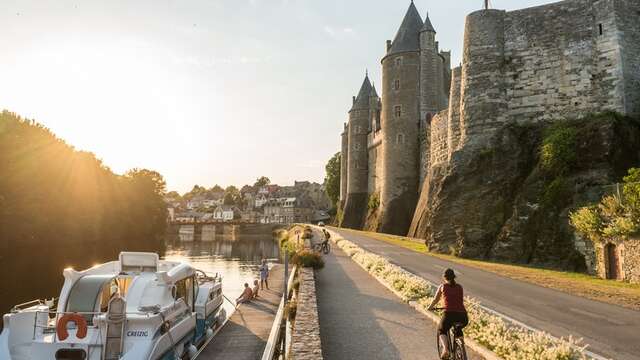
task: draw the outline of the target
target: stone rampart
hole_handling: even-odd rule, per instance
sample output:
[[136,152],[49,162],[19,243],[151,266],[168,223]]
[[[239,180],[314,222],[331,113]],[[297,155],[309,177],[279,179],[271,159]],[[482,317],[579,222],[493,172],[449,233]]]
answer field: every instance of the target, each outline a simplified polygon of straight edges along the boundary
[[448,161],[448,125],[449,121],[448,110],[444,110],[434,116],[431,121],[431,140],[430,153],[431,157],[430,162],[432,167],[444,162]]
[[636,117],[640,117],[640,1],[634,0],[617,0],[614,5],[616,16],[616,22],[618,26],[622,51],[622,62],[623,64],[622,73],[624,84],[624,103],[626,111],[629,115]]
[[314,269],[308,268],[299,268],[299,281],[300,285],[298,295],[295,325],[292,334],[292,344],[288,358],[298,360],[323,360],[319,326]]
[[450,159],[453,152],[458,149],[461,135],[460,111],[461,101],[460,95],[461,91],[461,78],[462,70],[460,66],[453,69],[451,77],[451,86],[449,99],[448,122],[448,158]]

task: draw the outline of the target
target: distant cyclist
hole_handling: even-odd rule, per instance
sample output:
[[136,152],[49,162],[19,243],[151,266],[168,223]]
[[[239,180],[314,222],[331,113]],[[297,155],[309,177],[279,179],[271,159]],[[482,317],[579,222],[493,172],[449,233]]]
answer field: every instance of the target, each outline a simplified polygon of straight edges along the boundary
[[[466,309],[464,306],[463,289],[461,285],[456,283],[455,278],[455,272],[451,269],[445,269],[443,276],[444,283],[439,286],[434,299],[427,309],[433,310],[442,298],[444,301],[444,314],[440,321],[438,328],[439,339],[443,350],[442,359],[449,359],[449,340],[448,338],[449,330],[457,323],[461,324],[463,328],[468,325],[468,317]],[[462,334],[456,334],[457,337]]]

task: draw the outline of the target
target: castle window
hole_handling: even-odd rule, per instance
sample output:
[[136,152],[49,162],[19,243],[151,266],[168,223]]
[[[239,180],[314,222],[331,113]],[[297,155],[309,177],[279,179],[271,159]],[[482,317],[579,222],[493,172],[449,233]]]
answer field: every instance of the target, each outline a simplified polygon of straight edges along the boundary
[[398,105],[394,106],[394,115],[396,118],[400,118],[402,114],[402,109],[401,105]]
[[399,90],[400,88],[400,80],[398,79],[397,78],[394,82],[394,88],[395,90]]
[[354,143],[354,150],[358,151],[362,148],[361,147],[360,143]]
[[355,128],[355,133],[358,134],[362,133],[362,129],[360,125],[357,125]]
[[599,35],[601,35],[602,36],[604,32],[603,24],[601,23],[598,25],[599,29]]
[[401,66],[402,64],[403,58],[401,57],[399,57],[395,59],[395,65],[397,66]]
[[404,134],[400,133],[396,135],[396,144],[400,145],[404,144],[405,140]]

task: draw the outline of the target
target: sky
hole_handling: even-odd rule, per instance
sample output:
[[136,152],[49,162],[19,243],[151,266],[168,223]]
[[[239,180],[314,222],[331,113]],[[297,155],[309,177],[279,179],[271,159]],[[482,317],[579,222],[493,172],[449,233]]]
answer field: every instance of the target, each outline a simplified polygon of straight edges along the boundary
[[[353,97],[358,91],[367,69],[374,83],[381,81],[380,64],[387,38],[392,40],[411,1],[407,0],[2,0],[0,11],[0,107],[42,123],[78,149],[91,151],[117,174],[136,167],[157,170],[165,177],[169,190],[188,191],[195,183],[205,187],[248,184],[263,175],[284,186],[296,180],[323,181],[326,161],[339,150],[340,136]],[[423,17],[428,11],[442,49],[452,51],[452,64],[460,63],[465,15],[482,7],[483,0],[414,0]],[[509,10],[555,2],[551,0],[491,0],[492,7]]]

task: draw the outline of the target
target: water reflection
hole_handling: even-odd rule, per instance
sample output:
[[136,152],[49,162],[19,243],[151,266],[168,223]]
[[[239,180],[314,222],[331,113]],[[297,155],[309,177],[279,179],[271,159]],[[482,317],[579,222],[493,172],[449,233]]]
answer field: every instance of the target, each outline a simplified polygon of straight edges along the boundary
[[[271,264],[279,261],[280,254],[278,245],[271,235],[234,235],[227,236],[218,235],[214,241],[206,242],[181,241],[178,239],[167,246],[164,259],[190,262],[193,266],[209,274],[220,274],[223,278],[223,292],[229,299],[234,300],[242,293],[244,282],[251,284],[254,279],[259,279],[259,267],[262,259],[267,259]],[[228,312],[233,307],[227,302],[225,302]]]

